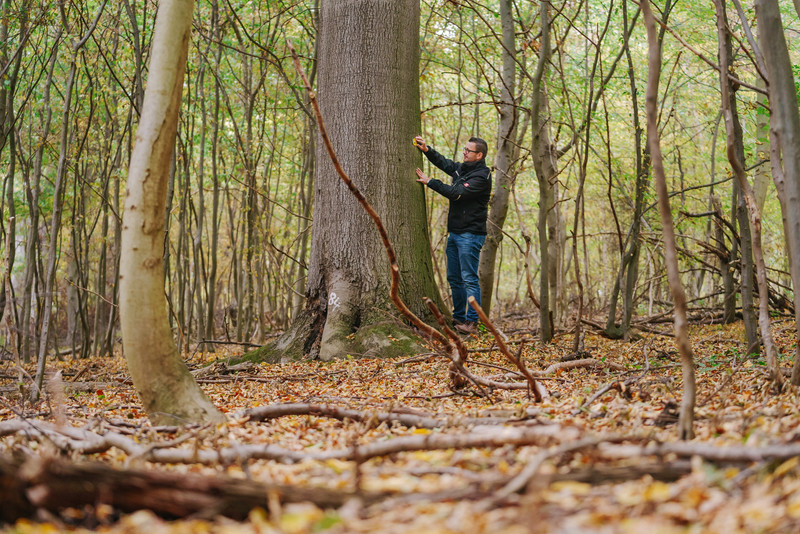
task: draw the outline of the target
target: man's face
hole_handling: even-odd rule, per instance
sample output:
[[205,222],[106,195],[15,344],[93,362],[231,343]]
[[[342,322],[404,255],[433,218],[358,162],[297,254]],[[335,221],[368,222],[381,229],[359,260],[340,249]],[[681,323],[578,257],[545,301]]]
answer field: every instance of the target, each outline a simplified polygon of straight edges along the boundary
[[483,158],[483,154],[477,150],[476,144],[473,142],[467,142],[463,150],[463,162],[473,162],[478,161]]

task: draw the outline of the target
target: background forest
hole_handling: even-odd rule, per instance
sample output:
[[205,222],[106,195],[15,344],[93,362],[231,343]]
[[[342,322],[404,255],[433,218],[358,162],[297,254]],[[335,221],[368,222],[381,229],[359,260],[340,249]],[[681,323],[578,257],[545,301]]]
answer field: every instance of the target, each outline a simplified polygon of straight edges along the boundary
[[[0,244],[3,252],[0,337],[0,528],[31,532],[78,527],[116,531],[357,532],[797,532],[800,524],[800,453],[797,411],[799,377],[800,259],[800,122],[796,39],[800,1],[692,2],[466,0],[148,1],[0,0]],[[485,312],[479,332],[460,337],[449,328],[444,259],[448,202],[417,184],[414,167],[441,178],[410,142],[416,134],[452,158],[472,135],[488,140],[495,184],[479,271]]]
[[[527,315],[535,326],[540,304],[548,307],[554,328],[571,328],[576,311],[613,337],[627,336],[630,323],[670,315],[671,308],[644,126],[644,96],[649,52],[638,5],[614,0],[603,2],[568,1],[551,5],[548,54],[543,55],[540,4],[510,2],[513,39],[505,44],[499,2],[421,2],[420,47],[421,134],[451,158],[472,134],[489,140],[491,161],[498,157],[489,241],[496,244],[496,269],[482,264],[485,304],[494,318]],[[2,164],[3,354],[18,354],[26,362],[45,352],[48,343],[79,356],[112,354],[119,340],[117,309],[122,197],[146,81],[156,2],[40,2],[4,0],[0,33],[0,160]],[[303,306],[314,203],[315,123],[298,74],[292,67],[286,43],[293,43],[314,83],[318,5],[314,2],[202,2],[196,6],[175,155],[171,165],[167,205],[166,288],[175,338],[185,352],[209,340],[261,344],[287,327]],[[655,14],[662,20],[663,71],[658,110],[667,181],[672,201],[682,281],[697,320],[731,321],[742,304],[739,290],[752,292],[754,280],[746,212],[726,155],[726,135],[720,104],[718,41],[713,5],[668,0]],[[762,239],[774,312],[793,312],[788,260],[779,204],[770,173],[769,115],[754,52],[755,11],[735,1],[728,9],[740,150],[762,214]],[[443,289],[447,202],[433,194],[426,195],[436,279]],[[782,14],[791,55],[798,19],[794,7],[784,2]],[[536,150],[550,149],[553,172],[543,180]],[[368,42],[351,54],[369,54]],[[537,133],[546,130],[552,138],[543,143]],[[512,109],[512,127],[501,119]],[[358,138],[349,140],[349,150],[358,150]]]

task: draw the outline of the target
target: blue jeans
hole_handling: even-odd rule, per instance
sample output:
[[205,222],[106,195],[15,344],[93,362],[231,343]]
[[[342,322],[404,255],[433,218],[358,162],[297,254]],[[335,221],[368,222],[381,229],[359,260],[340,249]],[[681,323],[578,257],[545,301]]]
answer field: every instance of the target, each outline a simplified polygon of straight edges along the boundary
[[486,236],[468,233],[458,234],[451,233],[448,237],[446,249],[447,269],[447,279],[450,286],[453,302],[453,319],[457,322],[478,322],[477,313],[468,305],[467,298],[472,295],[480,305],[481,298],[478,274],[478,268],[480,253]]

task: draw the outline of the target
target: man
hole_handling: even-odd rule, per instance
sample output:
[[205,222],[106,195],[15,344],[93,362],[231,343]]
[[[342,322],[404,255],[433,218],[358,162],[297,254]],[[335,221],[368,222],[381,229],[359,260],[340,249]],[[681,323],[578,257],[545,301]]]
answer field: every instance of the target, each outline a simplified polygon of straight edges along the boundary
[[463,333],[474,333],[477,329],[478,315],[468,304],[467,300],[470,295],[480,304],[481,300],[478,270],[480,252],[486,237],[487,207],[491,190],[491,173],[485,162],[488,147],[485,141],[476,137],[470,138],[463,150],[463,163],[458,163],[448,159],[426,144],[425,139],[418,135],[414,140],[414,145],[423,152],[429,161],[452,178],[452,184],[448,185],[437,179],[430,179],[417,167],[418,181],[445,197],[449,199],[448,228],[449,234],[446,247],[447,277],[453,300],[453,318],[456,329]]

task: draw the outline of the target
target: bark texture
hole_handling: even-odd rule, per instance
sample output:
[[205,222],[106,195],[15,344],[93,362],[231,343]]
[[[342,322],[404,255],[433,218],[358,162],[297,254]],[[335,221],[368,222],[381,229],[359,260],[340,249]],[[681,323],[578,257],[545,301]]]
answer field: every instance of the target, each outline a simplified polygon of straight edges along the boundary
[[559,279],[561,271],[561,245],[563,240],[560,234],[560,212],[556,203],[557,193],[557,157],[550,133],[551,124],[547,102],[546,75],[552,53],[551,46],[551,23],[549,11],[549,2],[542,2],[540,10],[542,29],[538,65],[532,81],[533,102],[531,111],[533,130],[531,152],[539,186],[539,210],[538,231],[541,261],[540,270],[540,338],[543,343],[551,342],[554,332],[554,319],[557,315]]
[[[796,257],[800,250],[800,118],[793,75],[777,0],[756,0],[755,4],[761,48],[769,76],[770,123],[775,142],[772,148],[780,151],[780,155],[772,153],[773,174],[782,208],[787,251],[794,290],[794,302],[797,327],[800,334],[800,286],[800,260]],[[792,385],[800,385],[800,344],[798,344],[791,381]]]
[[656,25],[649,0],[640,3],[647,31],[649,50],[648,80],[646,93],[647,133],[662,225],[665,260],[670,290],[675,310],[674,319],[675,340],[681,359],[683,379],[683,392],[678,429],[680,439],[690,439],[694,438],[693,429],[694,408],[696,399],[696,388],[692,346],[688,335],[687,304],[685,292],[680,279],[675,234],[669,201],[658,127],[658,89],[661,65],[661,51],[656,31]]
[[165,0],[160,3],[152,46],[152,56],[141,119],[129,171],[122,231],[122,253],[120,271],[120,313],[124,351],[135,387],[150,417],[155,423],[175,423],[219,421],[225,419],[197,385],[181,358],[170,331],[164,289],[163,257],[165,236],[166,198],[170,165],[174,147],[193,12],[193,0]]
[[[743,164],[744,156],[741,127],[736,110],[736,99],[733,85],[728,77],[732,58],[730,38],[726,13],[726,0],[715,0],[719,41],[720,77],[722,105],[726,128],[727,155],[738,184],[740,195],[740,203],[745,202],[750,224],[746,225],[740,220],[742,247],[742,273],[743,311],[749,347],[753,347],[757,338],[747,325],[749,321],[745,292],[745,286],[750,285],[750,308],[749,313],[753,315],[752,304],[752,262],[745,255],[752,251],[755,256],[755,264],[759,295],[759,312],[758,321],[766,354],[771,379],[779,389],[782,385],[783,378],[780,371],[777,352],[773,340],[770,328],[769,309],[769,290],[761,237],[761,217],[753,190],[747,179]],[[750,236],[752,227],[752,247],[746,245],[746,238]],[[745,278],[748,274],[747,263],[750,263],[749,280]],[[751,348],[750,352],[760,352]]]
[[481,253],[478,271],[481,291],[481,306],[486,314],[490,315],[493,299],[495,275],[495,264],[499,247],[503,237],[503,228],[507,215],[511,190],[516,179],[516,170],[512,169],[518,151],[516,139],[518,116],[515,99],[516,73],[515,24],[510,0],[500,0],[500,10],[502,30],[503,62],[501,88],[500,121],[497,142],[497,151],[495,160],[496,180],[495,190],[490,201],[487,225],[487,238]]
[[[423,188],[416,183],[414,169],[421,165],[421,157],[410,141],[420,131],[419,80],[419,4],[414,0],[340,0],[321,4],[318,56],[318,101],[335,151],[345,171],[382,219],[398,257],[401,278],[400,296],[417,316],[434,321],[422,298],[429,297],[442,309],[441,298],[435,283],[431,258]],[[339,177],[322,142],[317,142],[313,228],[305,309],[281,339],[253,355],[270,361],[307,356],[326,360],[347,355],[373,357],[406,354],[418,348],[415,337],[396,318],[399,314],[390,299],[390,265],[376,227]]]

